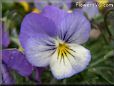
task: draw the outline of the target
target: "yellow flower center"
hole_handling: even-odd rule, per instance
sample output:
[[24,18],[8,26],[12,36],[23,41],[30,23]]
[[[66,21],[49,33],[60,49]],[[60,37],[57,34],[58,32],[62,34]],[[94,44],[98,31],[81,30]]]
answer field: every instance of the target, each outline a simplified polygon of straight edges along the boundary
[[69,45],[65,43],[59,43],[57,50],[58,54],[58,59],[64,59],[64,58],[69,56],[70,55],[74,57],[75,56],[71,53],[76,51],[73,50],[69,48],[71,47],[67,46]]

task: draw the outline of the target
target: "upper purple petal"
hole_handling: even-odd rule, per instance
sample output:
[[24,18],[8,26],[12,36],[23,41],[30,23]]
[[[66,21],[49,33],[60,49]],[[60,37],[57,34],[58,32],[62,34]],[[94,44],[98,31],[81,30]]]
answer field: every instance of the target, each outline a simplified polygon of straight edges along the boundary
[[59,8],[52,6],[46,6],[42,11],[42,15],[47,17],[52,20],[53,20],[53,23],[54,21],[57,26],[65,16],[69,14],[65,11],[64,10],[60,10]]
[[78,9],[79,10],[76,10],[72,13],[67,13],[67,12],[55,7],[51,6],[46,6],[48,7],[45,7],[42,13],[42,15],[43,15],[53,20],[54,21],[58,28],[58,34],[61,39],[67,42],[71,42],[79,44],[83,44],[84,43],[88,40],[90,32],[90,23],[83,14],[83,12]]
[[36,37],[37,38],[42,37],[41,34],[47,35],[48,36],[55,37],[57,34],[57,29],[55,25],[52,20],[49,19],[39,14],[33,13],[29,13],[31,14],[26,15],[23,21],[21,26],[20,37],[20,41],[23,47],[24,49],[25,47],[26,43],[25,40],[26,42],[29,38],[33,38]]
[[84,15],[83,12],[78,9],[79,10],[75,10],[73,13],[69,13],[69,15],[66,15],[64,19],[63,18],[59,25],[60,32],[59,30],[60,34],[62,33],[62,37],[60,37],[66,41],[66,42],[71,43],[72,42],[73,43],[82,44],[86,42],[88,40],[90,32],[91,27],[90,23]]
[[3,61],[8,67],[13,69],[17,71],[17,72],[23,76],[27,76],[31,74],[32,72],[32,66],[26,59],[24,54],[20,52],[16,49],[8,49],[10,50],[6,49],[8,50],[3,50],[2,53],[2,57]]

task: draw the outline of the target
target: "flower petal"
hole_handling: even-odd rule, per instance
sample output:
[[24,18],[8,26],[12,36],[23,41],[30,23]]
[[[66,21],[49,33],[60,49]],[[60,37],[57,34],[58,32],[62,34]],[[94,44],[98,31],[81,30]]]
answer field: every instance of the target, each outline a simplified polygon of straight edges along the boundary
[[31,74],[32,72],[32,65],[28,63],[28,62],[25,57],[25,55],[20,52],[16,49],[10,49],[12,50],[8,49],[10,50],[6,49],[8,50],[3,50],[2,53],[3,62],[10,68],[14,69],[15,70],[20,74],[23,76],[27,76]]
[[65,12],[67,11],[61,10],[59,8],[52,6],[46,6],[42,11],[42,15],[47,17],[52,20],[53,20],[53,23],[54,21],[57,26],[60,22],[65,16],[66,15],[69,13]]
[[72,43],[82,44],[86,42],[88,40],[90,32],[90,24],[88,20],[86,18],[81,11],[77,11],[73,13],[68,14],[70,15],[65,16],[65,18],[63,18],[58,27],[59,29],[60,27],[59,35],[62,40],[64,40],[69,43],[74,42]]
[[81,46],[76,44],[71,44],[67,45],[70,46],[68,47],[74,51],[68,51],[71,52],[63,57],[59,58],[58,57],[58,52],[56,51],[52,57],[50,65],[51,69],[52,72],[55,78],[60,79],[71,77],[71,76],[80,72],[84,70],[87,66],[88,65],[91,58],[91,56],[89,50],[88,50]]
[[26,55],[29,62],[35,66],[40,67],[44,67],[48,65],[49,65],[50,59],[51,56],[55,49],[54,40],[50,37],[46,35],[43,34],[43,36],[41,33],[39,39],[38,37],[36,38],[37,37],[31,38],[29,38],[26,43],[25,52]]
[[84,43],[88,40],[90,31],[90,24],[88,20],[86,18],[81,11],[77,10],[79,11],[75,10],[75,12],[71,13],[66,13],[68,12],[64,11],[52,6],[48,6],[46,7],[45,7],[42,13],[42,15],[43,15],[53,20],[57,26],[59,31],[58,32],[60,38],[68,42],[74,42],[80,44]]
[[24,41],[26,41],[31,37],[35,38],[33,37],[39,37],[39,34],[46,34],[50,36],[55,37],[57,34],[57,30],[55,25],[52,20],[50,20],[47,18],[39,14],[35,13],[31,13],[27,15],[26,16],[23,21],[21,26],[20,37],[20,41],[23,47],[24,48],[26,44],[26,42]]

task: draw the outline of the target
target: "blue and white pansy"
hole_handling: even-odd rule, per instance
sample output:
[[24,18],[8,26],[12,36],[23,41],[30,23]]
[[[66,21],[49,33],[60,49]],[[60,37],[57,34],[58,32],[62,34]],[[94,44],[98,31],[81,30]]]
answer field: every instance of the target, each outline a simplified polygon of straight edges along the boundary
[[25,52],[26,56],[26,57],[31,64],[37,67],[44,67],[49,65],[52,73],[56,79],[61,79],[70,77],[82,71],[86,68],[89,63],[91,58],[90,51],[79,44],[82,44],[86,42],[88,40],[90,31],[90,24],[89,22],[83,14],[77,11],[73,13],[68,13],[65,11],[61,10],[58,8],[52,6],[48,6],[43,9],[42,13],[38,14],[34,13],[29,13],[31,14],[26,15],[23,21],[21,26],[20,37],[20,41]]

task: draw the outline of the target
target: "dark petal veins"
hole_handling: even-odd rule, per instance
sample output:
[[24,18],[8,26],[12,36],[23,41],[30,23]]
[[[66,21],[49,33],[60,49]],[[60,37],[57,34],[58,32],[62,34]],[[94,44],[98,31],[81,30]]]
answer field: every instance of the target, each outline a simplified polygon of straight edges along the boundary
[[67,15],[63,18],[58,26],[59,30],[60,29],[59,33],[61,33],[59,35],[60,37],[62,32],[62,39],[65,39],[63,40],[69,43],[71,43],[72,40],[73,43],[82,44],[84,43],[88,40],[89,36],[91,27],[89,22],[86,18],[82,13],[82,12],[75,10],[77,12],[71,13],[68,15]]
[[44,8],[42,12],[42,15],[47,17],[55,22],[55,23],[58,28],[58,35],[60,39],[65,41],[70,42],[72,41],[74,43],[81,44],[85,43],[88,39],[89,38],[90,30],[91,27],[89,22],[84,15],[82,11],[78,9],[79,10],[76,10],[72,13],[68,13],[65,11],[52,6],[48,6]]

